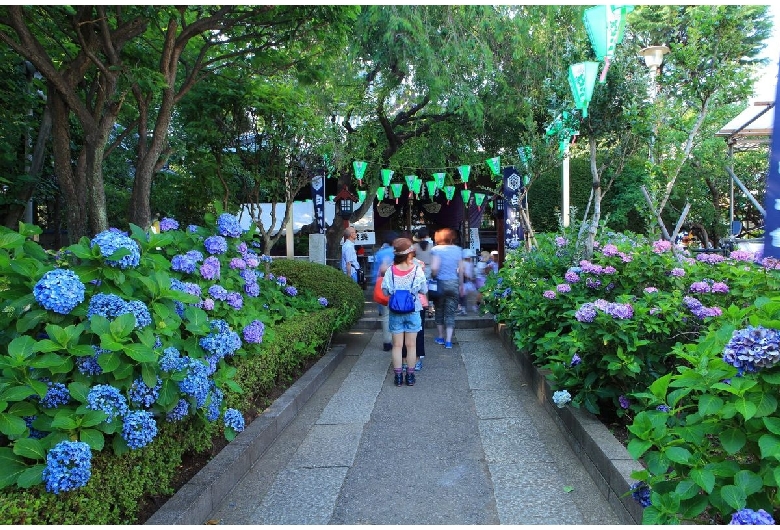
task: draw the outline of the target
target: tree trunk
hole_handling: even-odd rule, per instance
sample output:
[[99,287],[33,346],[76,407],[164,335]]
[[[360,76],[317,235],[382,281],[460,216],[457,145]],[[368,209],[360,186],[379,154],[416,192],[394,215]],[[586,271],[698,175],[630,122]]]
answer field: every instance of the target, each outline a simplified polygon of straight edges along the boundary
[[597,165],[597,161],[596,157],[597,151],[596,139],[591,135],[589,138],[590,160],[592,179],[593,205],[593,212],[587,231],[585,254],[586,259],[590,259],[593,255],[595,241],[600,220],[602,195],[600,177]]

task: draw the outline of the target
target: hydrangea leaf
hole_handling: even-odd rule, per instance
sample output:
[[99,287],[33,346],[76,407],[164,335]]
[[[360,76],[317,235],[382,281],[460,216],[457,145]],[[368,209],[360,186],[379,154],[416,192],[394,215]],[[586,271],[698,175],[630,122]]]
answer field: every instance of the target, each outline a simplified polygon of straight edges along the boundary
[[43,482],[42,473],[46,466],[43,464],[36,464],[25,469],[19,474],[15,484],[22,488],[28,488]]
[[48,311],[41,309],[36,309],[26,313],[17,321],[16,328],[17,332],[22,333],[29,331],[37,326],[48,318]]
[[79,440],[88,444],[93,451],[100,451],[103,449],[105,442],[105,437],[101,431],[94,429],[81,429],[79,432]]
[[167,408],[178,402],[180,395],[180,391],[178,386],[174,380],[165,380],[162,385],[160,391],[157,402],[162,406]]
[[14,454],[37,461],[45,460],[46,456],[46,451],[43,445],[39,440],[31,438],[18,439],[14,444],[13,449]]
[[759,438],[758,442],[762,458],[773,458],[778,459],[780,456],[780,438],[771,434],[764,434]]
[[17,416],[5,413],[0,413],[0,433],[1,433],[7,436],[20,435],[25,432],[26,426],[25,421],[21,418]]
[[[88,410],[84,415],[80,423],[80,427],[90,427],[101,424],[107,420],[108,416],[105,411],[97,410]],[[80,441],[84,441],[90,443],[83,439]],[[95,449],[94,445],[92,449]]]
[[[129,357],[138,362],[145,363],[155,362],[157,359],[157,355],[153,350],[153,349],[143,344],[136,343],[124,345],[124,351]],[[154,386],[154,380],[152,380],[152,385],[149,386]]]
[[780,418],[774,417],[764,417],[763,422],[766,427],[771,433],[780,435]]
[[3,231],[0,235],[0,248],[6,249],[10,249],[17,248],[23,245],[26,238],[22,235],[18,233],[9,231]]
[[689,450],[682,447],[668,447],[664,452],[665,456],[673,462],[679,463],[683,464],[688,463],[691,457],[691,453]]
[[18,477],[26,468],[25,461],[17,455],[15,455],[10,447],[0,447],[0,489],[10,485],[16,484]]
[[114,371],[120,366],[121,362],[120,356],[114,352],[107,352],[98,356],[97,361],[99,365],[105,373],[109,373]]
[[126,338],[131,334],[136,325],[136,317],[131,313],[124,313],[111,322],[110,329],[111,334],[114,339],[119,340]]
[[742,430],[731,428],[733,429],[728,429],[722,432],[719,437],[721,443],[724,449],[730,454],[734,454],[744,447],[746,440],[746,436]]
[[90,388],[86,383],[80,382],[73,382],[68,385],[68,389],[71,397],[75,400],[81,403],[87,403],[87,396],[89,392]]
[[34,354],[34,349],[36,341],[30,336],[25,335],[14,338],[8,345],[8,355],[12,357],[16,361],[24,362],[29,357]]
[[715,483],[715,477],[714,473],[710,470],[706,469],[693,469],[690,474],[691,479],[703,489],[707,494],[711,493],[714,487]]
[[62,410],[56,414],[52,422],[52,428],[55,428],[67,431],[72,430],[78,427],[78,424],[76,420],[73,416],[73,412]]
[[16,402],[21,401],[32,395],[37,394],[30,386],[24,385],[19,385],[17,386],[11,386],[0,391],[0,401]]
[[748,399],[744,397],[740,397],[735,401],[734,405],[737,411],[744,416],[745,420],[748,420],[753,417],[756,413],[758,409],[757,405]]
[[152,350],[148,350],[152,357],[152,359],[148,361],[138,361],[146,363],[142,365],[142,378],[145,384],[150,388],[154,388],[157,384],[158,379],[157,372],[154,366],[148,363],[156,361],[156,355]]
[[737,511],[745,506],[746,498],[745,492],[740,487],[733,485],[726,485],[721,488],[720,491],[721,498],[731,507]]
[[738,472],[734,477],[734,484],[739,487],[749,496],[762,490],[763,488],[763,481],[760,476],[752,471],[744,469]]

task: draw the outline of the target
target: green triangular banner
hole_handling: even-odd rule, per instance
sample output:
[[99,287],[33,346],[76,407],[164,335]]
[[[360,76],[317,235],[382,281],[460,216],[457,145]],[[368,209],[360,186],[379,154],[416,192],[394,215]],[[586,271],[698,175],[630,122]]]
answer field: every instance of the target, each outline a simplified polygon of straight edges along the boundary
[[436,182],[432,180],[430,181],[426,181],[426,186],[428,191],[429,197],[432,200],[435,194],[437,188],[436,183]]
[[422,179],[419,177],[417,176],[416,175],[412,184],[412,189],[419,197],[420,191],[421,193]]
[[492,158],[485,160],[488,166],[492,172],[494,176],[500,176],[500,156],[497,157]]
[[356,177],[360,182],[363,178],[364,174],[367,167],[367,162],[363,161],[353,161],[353,167]]
[[390,186],[393,193],[393,196],[396,200],[396,204],[398,204],[398,199],[400,196],[403,190],[403,183],[394,183]]
[[439,189],[443,189],[445,183],[446,173],[441,172],[443,173],[434,173],[433,176],[436,183],[436,187]]
[[459,171],[462,182],[467,183],[469,179],[470,171],[470,166],[468,165],[463,165],[458,167],[458,171]]
[[443,189],[448,202],[452,200],[454,196],[456,190],[455,186],[445,186]]
[[486,197],[486,194],[482,193],[475,193],[474,195],[475,201],[479,209],[480,208],[481,210],[481,207]]
[[364,202],[367,195],[367,192],[364,190],[359,190],[357,191],[358,197],[358,202],[362,203]]
[[465,189],[460,191],[464,204],[468,204],[471,192],[471,190]]
[[390,185],[391,180],[394,173],[394,171],[389,169],[381,169],[381,176],[382,182],[385,187]]
[[416,177],[415,175],[406,175],[405,177],[405,181],[407,185],[407,186],[411,191],[413,188],[413,184]]
[[377,189],[377,191],[376,195],[379,201],[380,201],[384,200],[386,189],[385,187],[381,187]]

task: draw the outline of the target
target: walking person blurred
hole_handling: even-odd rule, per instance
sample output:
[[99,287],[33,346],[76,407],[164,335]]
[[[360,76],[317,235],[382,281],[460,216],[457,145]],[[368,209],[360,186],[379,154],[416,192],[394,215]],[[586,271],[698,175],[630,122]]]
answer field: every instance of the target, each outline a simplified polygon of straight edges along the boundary
[[[379,276],[384,276],[385,272],[393,263],[394,252],[392,243],[396,238],[395,232],[388,232],[384,237],[383,243],[380,249],[375,253],[372,271],[373,282],[375,283]],[[390,351],[392,348],[392,337],[389,328],[389,309],[384,305],[377,303],[377,308],[381,321],[383,336],[383,351]]]
[[358,269],[360,268],[355,247],[355,242],[357,238],[357,230],[352,226],[350,226],[345,229],[344,234],[345,240],[342,245],[341,268],[342,272],[343,272],[357,283],[358,281]]
[[[407,351],[408,365],[406,372],[406,386],[412,386],[416,383],[415,368],[417,352],[416,339],[422,325],[420,314],[422,309],[422,304],[419,294],[427,294],[427,283],[424,273],[414,260],[414,253],[411,240],[406,238],[398,238],[393,243],[394,255],[393,264],[385,273],[382,284],[382,288],[386,295],[391,296],[391,302],[388,307],[389,311],[389,328],[392,335],[392,360],[395,377],[394,381],[396,386],[402,386],[404,381],[402,349],[405,345]],[[402,290],[408,291],[414,299],[410,312],[399,312],[393,309],[392,294]]]
[[438,296],[436,304],[435,319],[438,334],[434,341],[448,349],[452,349],[452,340],[455,324],[455,315],[460,294],[460,287],[463,283],[463,269],[462,248],[455,244],[457,235],[450,227],[436,231],[434,239],[436,244],[432,251],[432,275],[437,280],[438,288]]

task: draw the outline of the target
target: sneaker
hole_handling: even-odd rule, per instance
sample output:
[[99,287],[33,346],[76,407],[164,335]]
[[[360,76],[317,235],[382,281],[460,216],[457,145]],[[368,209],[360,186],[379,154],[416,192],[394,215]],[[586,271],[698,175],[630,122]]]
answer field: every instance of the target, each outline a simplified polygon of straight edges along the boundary
[[422,360],[420,359],[418,359],[415,365],[415,371],[420,371],[422,368]]
[[434,340],[435,343],[441,345],[445,345],[445,342],[443,338],[437,337]]
[[395,379],[394,377],[395,386],[399,387],[403,385],[403,373],[395,373]]
[[392,343],[384,343],[383,345],[383,349],[385,352],[393,350],[392,349]]
[[465,309],[463,307],[456,312],[456,315],[463,316],[467,315],[467,313]]
[[415,382],[415,374],[416,373],[412,372],[406,374],[406,382],[407,386],[414,386]]
[[445,342],[444,346],[446,350],[447,349],[452,349],[452,342]]

